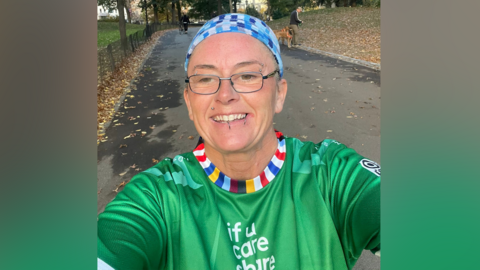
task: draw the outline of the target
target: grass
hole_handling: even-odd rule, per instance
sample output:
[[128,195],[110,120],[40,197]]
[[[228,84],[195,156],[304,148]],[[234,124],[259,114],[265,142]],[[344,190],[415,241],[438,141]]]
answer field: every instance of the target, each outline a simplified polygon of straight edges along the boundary
[[[98,49],[106,47],[110,43],[120,40],[120,35],[118,22],[97,22],[97,47]],[[126,23],[127,32],[127,36],[145,28],[145,25],[130,24]]]
[[[305,22],[300,27],[300,42],[305,46],[354,58],[376,63],[380,63],[380,8],[353,7],[351,8],[340,7],[340,8],[316,10],[304,12],[300,13],[299,18]],[[289,24],[289,16],[267,23],[274,30],[283,28]]]

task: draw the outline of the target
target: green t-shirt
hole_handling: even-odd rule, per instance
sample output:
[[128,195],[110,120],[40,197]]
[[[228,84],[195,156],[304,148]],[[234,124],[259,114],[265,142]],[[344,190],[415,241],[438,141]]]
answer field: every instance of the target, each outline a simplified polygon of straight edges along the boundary
[[283,166],[273,180],[261,189],[250,193],[233,193],[223,189],[212,182],[192,152],[165,159],[146,171],[136,175],[98,217],[98,269],[223,269],[240,270],[294,269],[352,269],[363,249],[375,251],[380,250],[380,167],[376,163],[364,158],[342,144],[328,139],[320,143],[302,142],[294,138],[285,138],[286,155]]

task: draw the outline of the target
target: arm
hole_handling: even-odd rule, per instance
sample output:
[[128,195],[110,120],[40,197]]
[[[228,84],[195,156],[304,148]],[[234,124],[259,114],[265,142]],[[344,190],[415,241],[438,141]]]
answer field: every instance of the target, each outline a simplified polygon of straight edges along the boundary
[[98,216],[98,236],[97,240],[98,250],[98,269],[156,269],[166,262],[164,253],[166,242],[166,228],[163,220],[163,216],[161,204],[157,198],[155,183],[145,175],[139,174],[128,184],[125,187],[112,202],[108,204],[104,212]]
[[297,23],[302,23],[304,22],[300,20],[298,16],[298,12],[296,11],[295,10],[296,16],[296,18],[295,19]]
[[343,248],[349,267],[352,267],[360,255],[363,249],[371,250],[374,254],[380,250],[380,166],[377,164],[366,159],[344,145],[332,140],[327,140],[321,145],[320,150],[323,154],[322,161],[325,165],[320,167],[319,174],[324,183],[319,183],[322,193],[329,205],[330,212]]

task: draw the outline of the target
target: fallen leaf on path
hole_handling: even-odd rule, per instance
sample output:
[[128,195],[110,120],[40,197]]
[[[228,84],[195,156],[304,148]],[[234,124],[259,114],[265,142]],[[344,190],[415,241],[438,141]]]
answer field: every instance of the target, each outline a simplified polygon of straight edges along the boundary
[[188,139],[193,140],[194,138],[194,136],[189,136]]
[[331,130],[327,130],[327,134],[328,133],[334,132]]
[[152,162],[155,164],[156,164],[160,161],[154,158],[152,158]]
[[120,148],[125,148],[128,146],[125,144],[121,144],[119,148],[122,149]]
[[328,100],[327,98],[322,100],[325,102],[329,101]]
[[151,126],[148,127],[153,130],[155,127],[155,125]]
[[119,188],[125,186],[126,184],[126,183],[124,180],[123,182],[119,184],[115,190],[112,190],[117,193],[118,193]]
[[126,174],[128,172],[124,172],[122,173],[118,174],[121,176],[122,176]]
[[141,135],[142,137],[146,135],[147,132],[146,131],[142,131]]
[[307,139],[307,136],[303,135],[301,136],[303,139]]

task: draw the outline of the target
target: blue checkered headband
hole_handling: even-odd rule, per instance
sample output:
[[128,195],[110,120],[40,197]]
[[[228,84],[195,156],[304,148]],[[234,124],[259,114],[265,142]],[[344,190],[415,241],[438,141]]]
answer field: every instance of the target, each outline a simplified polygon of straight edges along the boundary
[[189,59],[191,56],[195,47],[206,38],[216,34],[232,32],[247,34],[257,39],[267,46],[268,48],[273,54],[279,66],[280,77],[283,77],[283,65],[280,53],[280,47],[277,38],[271,29],[261,20],[255,17],[245,14],[233,13],[231,14],[224,14],[216,17],[207,22],[197,33],[193,39],[190,45],[187,53],[184,68],[185,66],[185,74],[187,74],[187,70]]

